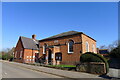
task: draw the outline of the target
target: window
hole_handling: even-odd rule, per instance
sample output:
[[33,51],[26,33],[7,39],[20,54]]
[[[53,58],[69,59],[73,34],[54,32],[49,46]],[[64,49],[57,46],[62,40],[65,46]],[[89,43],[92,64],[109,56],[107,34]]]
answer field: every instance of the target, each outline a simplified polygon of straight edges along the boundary
[[20,51],[20,58],[22,58],[22,51]]
[[29,56],[26,57],[29,58]]
[[90,43],[86,42],[86,52],[89,52],[89,44]]
[[43,54],[47,54],[46,53],[47,44],[44,44],[43,49]]
[[28,59],[27,60],[28,62]]
[[32,57],[35,58],[35,56]]
[[17,50],[14,55],[15,55],[15,58],[17,58]]
[[34,62],[34,59],[33,60]]
[[92,50],[95,54],[95,47],[93,43],[92,48]]
[[73,53],[73,47],[74,43],[71,39],[68,43],[68,53]]

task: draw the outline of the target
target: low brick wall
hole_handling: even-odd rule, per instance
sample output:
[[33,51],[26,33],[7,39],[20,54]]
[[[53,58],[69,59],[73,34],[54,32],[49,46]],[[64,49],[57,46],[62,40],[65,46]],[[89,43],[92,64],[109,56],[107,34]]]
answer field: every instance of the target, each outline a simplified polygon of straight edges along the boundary
[[80,71],[85,72],[96,74],[102,74],[106,73],[105,63],[97,62],[92,62],[88,63],[82,63],[80,66]]

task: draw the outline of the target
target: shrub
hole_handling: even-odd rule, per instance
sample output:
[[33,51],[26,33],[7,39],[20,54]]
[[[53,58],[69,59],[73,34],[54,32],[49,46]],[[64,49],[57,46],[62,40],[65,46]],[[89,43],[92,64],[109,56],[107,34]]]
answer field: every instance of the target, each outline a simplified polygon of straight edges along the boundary
[[119,46],[115,48],[112,50],[111,51],[109,55],[111,58],[120,58],[120,44]]
[[2,59],[2,54],[0,52],[0,59]]
[[82,63],[85,62],[104,62],[106,67],[106,72],[107,74],[109,70],[109,66],[107,60],[102,56],[101,55],[89,52],[86,53],[81,55],[80,60]]
[[5,60],[7,60],[13,58],[13,56],[6,53],[7,54],[2,55],[2,59]]

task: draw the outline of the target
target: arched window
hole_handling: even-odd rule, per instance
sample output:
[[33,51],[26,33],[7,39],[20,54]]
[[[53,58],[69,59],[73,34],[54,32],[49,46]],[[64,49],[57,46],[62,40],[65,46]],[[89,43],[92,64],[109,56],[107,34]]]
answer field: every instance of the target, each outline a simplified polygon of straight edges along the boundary
[[86,52],[89,52],[89,44],[90,43],[86,42]]
[[73,49],[74,41],[72,40],[71,39],[68,43],[68,53],[73,53]]
[[47,54],[46,53],[47,44],[45,43],[43,47],[43,54]]
[[93,43],[92,48],[92,50],[95,54],[95,47]]

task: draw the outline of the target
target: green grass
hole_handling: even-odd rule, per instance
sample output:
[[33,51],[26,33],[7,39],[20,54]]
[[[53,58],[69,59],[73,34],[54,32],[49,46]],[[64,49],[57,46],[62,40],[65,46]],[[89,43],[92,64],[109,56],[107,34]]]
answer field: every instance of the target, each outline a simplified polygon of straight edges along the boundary
[[0,52],[0,58],[2,58],[2,54]]
[[53,67],[57,67],[68,68],[75,67],[77,66],[71,65],[49,65],[48,66]]

